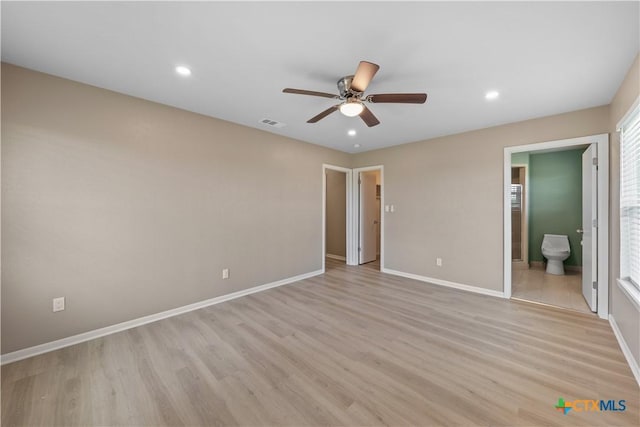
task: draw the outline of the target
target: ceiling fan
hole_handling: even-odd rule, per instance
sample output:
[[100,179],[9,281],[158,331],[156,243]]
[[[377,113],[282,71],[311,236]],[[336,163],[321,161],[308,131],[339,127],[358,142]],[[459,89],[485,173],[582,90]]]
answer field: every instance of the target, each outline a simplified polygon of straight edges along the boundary
[[342,77],[337,83],[339,95],[321,92],[289,88],[282,89],[284,93],[298,94],[316,96],[341,100],[342,102],[327,109],[308,120],[307,123],[315,123],[338,110],[346,116],[351,117],[360,116],[367,126],[372,127],[380,123],[376,117],[364,104],[365,102],[372,103],[399,103],[424,104],[428,95],[424,93],[400,93],[363,95],[366,89],[376,73],[379,69],[379,65],[365,61],[361,61],[354,75]]

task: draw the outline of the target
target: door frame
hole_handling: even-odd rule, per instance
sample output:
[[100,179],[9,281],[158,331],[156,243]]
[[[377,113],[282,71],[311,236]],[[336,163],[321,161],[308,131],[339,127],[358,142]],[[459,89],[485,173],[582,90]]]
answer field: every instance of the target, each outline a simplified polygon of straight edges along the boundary
[[520,152],[536,151],[561,148],[566,148],[574,146],[595,144],[598,161],[598,177],[597,181],[598,199],[597,203],[598,221],[598,229],[597,233],[598,243],[598,294],[597,313],[600,318],[608,319],[609,305],[609,285],[608,281],[609,259],[608,249],[609,245],[609,134],[603,134],[508,147],[504,147],[503,182],[503,237],[504,243],[503,248],[504,286],[503,290],[505,298],[511,298],[512,286],[511,245],[511,205],[510,201],[511,187],[511,155]]
[[347,264],[352,265],[349,262],[353,257],[351,240],[353,232],[351,219],[353,215],[352,190],[352,185],[351,185],[353,173],[352,169],[342,167],[328,164],[322,164],[322,240],[321,263],[321,269],[324,274],[325,270],[326,242],[326,184],[326,170],[332,170],[345,173],[346,199],[346,252]]
[[[591,145],[581,153],[581,189],[582,197],[581,216],[582,220],[581,222],[582,260],[588,259],[585,255],[585,251],[593,256],[593,247],[595,244],[597,250],[599,243],[598,232],[593,230],[593,219],[598,217],[597,206],[594,206],[593,199],[598,200],[597,180],[599,169],[597,164],[594,171],[593,164],[593,160],[598,157],[597,148]],[[594,268],[596,269],[595,280],[598,280],[597,275],[598,265],[585,266],[584,261],[582,265],[581,292],[585,299],[590,310],[598,312],[597,302],[598,298],[597,289],[594,292],[593,285],[594,276],[593,272]],[[591,200],[591,205],[584,205],[585,195],[587,199]],[[593,304],[594,293],[596,298],[596,304]],[[588,220],[585,225],[585,212]],[[587,183],[589,188],[585,189],[585,183]],[[585,241],[586,236],[590,241]],[[596,180],[594,180],[594,173]]]
[[378,170],[380,174],[380,184],[381,188],[380,195],[380,271],[384,271],[384,257],[385,249],[384,230],[385,220],[384,216],[385,196],[384,173],[384,165],[376,165],[366,167],[354,168],[352,178],[352,189],[351,193],[352,199],[352,214],[350,218],[352,235],[350,241],[351,244],[347,251],[348,256],[350,252],[354,258],[347,257],[347,265],[359,265],[358,249],[359,241],[359,184],[358,180],[360,172],[374,171]]

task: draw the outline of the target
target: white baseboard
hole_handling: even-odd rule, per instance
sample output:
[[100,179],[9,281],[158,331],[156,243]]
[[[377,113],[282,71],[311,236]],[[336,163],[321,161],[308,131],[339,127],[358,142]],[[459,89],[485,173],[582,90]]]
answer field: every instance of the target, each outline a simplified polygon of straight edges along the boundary
[[317,270],[312,272],[307,273],[250,288],[198,302],[161,312],[90,331],[42,344],[1,355],[0,360],[1,365],[6,364],[41,354],[119,332],[167,318],[248,295],[276,287],[285,285],[322,274],[322,270]]
[[609,318],[609,322],[611,326],[616,337],[620,347],[635,378],[640,387],[640,368],[632,353],[627,344],[613,316],[610,313]]
[[346,261],[346,258],[347,257],[338,255],[330,254],[327,253],[326,256],[328,258],[344,261]]
[[433,284],[448,287],[467,291],[501,298],[505,298],[504,292],[467,285],[429,277],[383,268],[381,272],[403,277]]

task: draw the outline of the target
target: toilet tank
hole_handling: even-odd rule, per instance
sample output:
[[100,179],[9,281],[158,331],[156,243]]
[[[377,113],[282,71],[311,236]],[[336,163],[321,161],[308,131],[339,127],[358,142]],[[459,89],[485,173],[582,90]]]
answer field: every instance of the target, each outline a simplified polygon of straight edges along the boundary
[[542,245],[542,249],[547,249],[555,251],[569,251],[570,247],[568,237],[569,236],[565,235],[545,234],[543,240]]

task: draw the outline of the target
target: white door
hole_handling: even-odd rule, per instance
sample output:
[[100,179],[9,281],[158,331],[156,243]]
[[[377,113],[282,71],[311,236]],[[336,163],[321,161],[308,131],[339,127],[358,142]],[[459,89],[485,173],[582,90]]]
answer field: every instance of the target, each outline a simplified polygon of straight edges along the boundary
[[360,181],[359,190],[359,204],[360,208],[359,217],[359,264],[371,262],[376,260],[377,218],[376,181],[376,172],[361,172],[359,177]]
[[582,154],[582,265],[582,292],[585,299],[590,308],[593,312],[597,312],[597,256],[598,252],[597,231],[597,165],[596,147],[594,143]]

